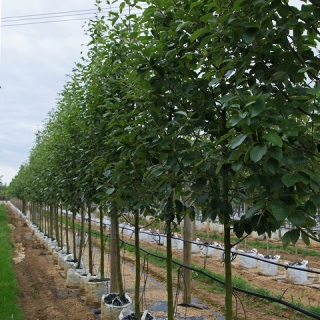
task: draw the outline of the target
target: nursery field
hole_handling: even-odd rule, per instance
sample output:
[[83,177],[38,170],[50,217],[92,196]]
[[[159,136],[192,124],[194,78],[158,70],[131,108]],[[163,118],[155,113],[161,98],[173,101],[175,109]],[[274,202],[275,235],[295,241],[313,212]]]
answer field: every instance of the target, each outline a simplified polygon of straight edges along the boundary
[[[16,248],[21,248],[21,261],[14,265],[20,289],[20,302],[24,312],[26,320],[30,319],[64,319],[67,314],[69,319],[95,319],[94,314],[79,296],[79,291],[66,288],[63,271],[53,264],[41,248],[35,245],[29,228],[25,225],[11,208],[7,206],[9,217],[8,223],[13,226],[11,236]],[[305,307],[319,308],[320,303],[319,294],[320,282],[317,274],[308,273],[308,282],[303,285],[295,285],[285,282],[285,269],[280,267],[278,276],[272,277],[259,276],[256,269],[245,269],[239,266],[237,257],[233,263],[233,273],[235,277],[235,285],[249,290],[255,290],[279,297],[286,301]],[[180,315],[199,317],[195,319],[216,319],[214,312],[223,316],[224,295],[223,288],[218,286],[210,280],[204,280],[199,274],[193,273],[193,289],[192,296],[210,309],[178,308]],[[234,299],[234,308],[237,312],[237,319],[303,319],[307,317],[282,306],[237,292],[238,300]],[[144,280],[148,281],[143,301],[147,308],[158,300],[165,301],[166,297],[164,265],[148,259],[148,273],[149,279],[142,278],[142,291],[144,287]],[[301,254],[294,254],[286,252],[276,252],[259,249],[259,253],[280,254],[281,258],[280,262],[287,261],[296,261],[309,260],[308,267],[316,270],[320,269],[319,257]],[[214,274],[224,274],[223,263],[210,258],[205,260],[200,254],[192,254],[192,264]],[[134,254],[128,249],[123,253],[127,266],[124,270],[125,286],[129,293],[133,292],[134,268],[130,267],[134,262]],[[161,255],[166,251],[164,247],[141,241],[141,247]],[[182,252],[175,250],[173,259],[182,260]],[[179,283],[177,269],[174,273],[174,282]],[[160,285],[152,286],[151,276]],[[165,315],[161,314],[158,318],[165,319]],[[130,242],[129,238],[124,238],[125,241]],[[99,261],[95,261],[97,266]],[[185,319],[180,317],[176,319]]]

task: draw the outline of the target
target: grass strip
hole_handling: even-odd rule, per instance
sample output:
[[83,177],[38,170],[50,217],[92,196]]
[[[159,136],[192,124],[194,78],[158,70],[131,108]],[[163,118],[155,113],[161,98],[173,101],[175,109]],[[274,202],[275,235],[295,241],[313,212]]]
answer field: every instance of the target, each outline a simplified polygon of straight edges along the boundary
[[12,244],[9,238],[10,228],[7,223],[7,219],[6,210],[4,204],[0,204],[0,209],[0,275],[0,319],[11,319],[18,320],[23,319],[22,311],[18,301],[19,287],[15,275],[13,267],[13,258],[14,252]]

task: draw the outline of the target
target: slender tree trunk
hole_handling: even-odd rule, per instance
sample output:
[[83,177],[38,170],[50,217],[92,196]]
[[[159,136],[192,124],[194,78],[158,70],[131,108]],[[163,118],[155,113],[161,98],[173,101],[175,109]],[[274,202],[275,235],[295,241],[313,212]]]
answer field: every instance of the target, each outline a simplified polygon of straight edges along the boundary
[[103,206],[102,205],[100,212],[100,273],[101,279],[102,281],[105,277],[104,272],[104,252],[105,252],[104,232],[103,226],[104,210],[105,210]]
[[34,204],[32,201],[30,204],[29,214],[30,220],[33,224],[34,222],[34,213],[33,215],[34,211]]
[[225,254],[225,258],[224,262],[225,266],[225,300],[226,316],[226,320],[232,320],[233,316],[232,299],[233,290],[232,281],[231,255],[231,245],[230,232],[230,228],[225,222],[224,227],[224,236]]
[[84,214],[84,206],[82,206],[81,209],[81,230],[79,236],[80,236],[79,251],[78,255],[79,257],[77,267],[78,269],[81,268],[82,252],[84,247],[85,241],[85,231]]
[[66,247],[67,253],[70,253],[69,238],[69,222],[68,207],[66,207],[65,222],[65,231]]
[[72,236],[73,248],[73,252],[74,260],[77,260],[77,256],[76,243],[76,234],[75,225],[76,211],[78,211],[74,209],[72,213]]
[[110,281],[110,291],[114,293],[119,293],[121,296],[124,292],[121,269],[120,253],[119,236],[119,223],[116,209],[110,215],[111,226],[110,235],[110,274],[111,272]]
[[[60,231],[61,237],[60,235],[61,242],[61,246],[63,249],[63,225],[62,216],[62,212],[60,212]],[[58,220],[59,218],[59,204],[56,205],[57,215]],[[68,251],[67,249],[67,252],[68,253],[71,253],[69,252]]]
[[40,204],[37,203],[37,208],[36,206],[37,214],[37,223],[39,227],[39,228],[42,232],[41,216],[40,208]]
[[[189,266],[191,266],[191,248],[192,244],[189,242],[193,240],[193,238],[192,225],[189,216],[186,214],[184,218],[183,238],[184,238],[183,248],[183,259],[184,265]],[[184,281],[183,302],[185,304],[191,304],[191,270],[186,268],[185,267],[183,271],[184,273]]]
[[55,236],[58,246],[60,245],[59,227],[59,223],[58,216],[59,218],[58,210],[58,206],[56,203],[55,207],[55,211],[54,209],[55,213]]
[[[61,249],[63,249],[63,209],[62,204],[61,202],[60,209],[60,230],[61,234],[60,232],[61,245]],[[68,209],[68,208],[67,206],[66,209],[66,213]],[[66,228],[67,230],[67,227]]]
[[91,225],[91,208],[89,205],[88,210],[88,241],[89,259],[89,272],[92,276],[93,270],[93,266],[92,249],[92,242]]
[[[233,316],[233,312],[232,299],[233,295],[232,276],[231,259],[230,254],[231,256],[231,246],[230,231],[229,220],[227,216],[228,212],[223,211],[224,231],[225,261],[224,259],[225,269],[225,300],[226,316],[226,320],[232,320]],[[228,177],[223,177],[222,184],[222,199],[225,204],[229,203],[229,182]],[[222,112],[222,128],[223,134],[226,134],[228,130],[227,127],[227,118],[226,111],[225,108]],[[228,141],[226,139],[222,141],[222,150],[224,155],[227,155],[227,145]]]
[[141,273],[140,266],[140,253],[139,236],[139,232],[140,228],[139,227],[139,212],[135,211],[135,239],[135,255],[136,259],[135,288],[135,296],[134,303],[135,317],[136,319],[140,319],[140,314],[141,310],[140,309],[140,271]]
[[[119,229],[119,221],[117,216],[115,216],[115,222],[116,240],[116,244],[115,242],[116,248],[116,262],[117,260],[116,266],[117,270],[116,272],[118,281],[118,291],[121,296],[124,292],[123,282],[121,268],[120,252]],[[117,214],[117,212],[114,213]]]
[[119,291],[119,287],[117,269],[117,246],[116,244],[118,240],[116,236],[117,220],[116,212],[115,211],[111,213],[110,218],[111,223],[110,238],[110,291],[113,293],[120,293]]
[[47,235],[47,224],[46,217],[47,219],[46,214],[46,206],[44,203],[42,206],[42,216],[43,226],[44,234]]
[[44,228],[43,217],[43,208],[42,204],[39,205],[40,219],[40,224],[42,232],[44,232]]
[[22,212],[25,216],[26,214],[26,200],[22,200]]
[[53,237],[53,233],[54,219],[54,205],[52,204],[50,204],[50,212],[49,216],[50,220],[49,226],[50,224],[49,233],[49,234],[51,238]]
[[168,312],[168,320],[174,320],[174,304],[173,291],[172,270],[172,240],[171,242],[172,235],[171,226],[171,222],[167,222],[166,224],[167,228],[167,237],[166,239],[167,243],[167,247],[166,251],[167,255],[167,284],[167,292]]

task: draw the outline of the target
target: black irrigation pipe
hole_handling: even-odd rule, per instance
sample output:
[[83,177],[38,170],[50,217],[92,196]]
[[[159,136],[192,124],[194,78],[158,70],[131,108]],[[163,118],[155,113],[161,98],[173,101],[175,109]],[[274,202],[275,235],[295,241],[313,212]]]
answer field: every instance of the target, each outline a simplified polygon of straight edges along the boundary
[[[282,304],[290,308],[312,317],[316,319],[320,319],[320,315],[318,315],[314,313],[299,307],[295,305],[278,298],[257,293],[236,287],[233,286],[233,289],[237,291],[251,295],[256,297],[268,300],[274,302]],[[174,260],[172,260],[172,262],[181,267],[194,271],[206,276],[212,280],[213,280],[225,286],[225,282],[199,269],[188,266]],[[157,255],[148,251],[144,249],[140,248],[140,250],[147,254],[163,260],[166,260],[166,258],[159,255]],[[120,240],[124,244],[135,247],[134,244],[129,243],[121,239]]]
[[[304,272],[308,272],[318,274],[320,274],[320,271],[316,271],[311,269],[303,269],[289,265],[280,264],[275,262],[270,261],[267,259],[265,259],[257,257],[253,257],[249,256],[244,251],[243,253],[235,251],[232,251],[233,254],[238,255],[244,256],[250,258],[268,263],[275,265],[277,265],[286,269],[291,269],[298,270]],[[188,243],[195,244],[199,245],[199,247],[203,246],[208,247],[222,251],[224,251],[224,248],[214,246],[209,244],[203,243],[199,243],[192,241],[186,240],[179,238],[175,238],[179,241],[187,242]],[[141,231],[141,233],[152,234],[150,235],[157,236],[162,236],[166,238],[168,236],[165,234],[160,234],[156,232],[155,233],[151,233],[146,231]],[[132,230],[130,229],[125,227],[121,227],[121,229]]]
[[[318,274],[320,274],[320,271],[318,271],[310,269],[303,269],[289,265],[280,264],[275,262],[269,261],[270,260],[266,258],[262,258],[250,256],[247,254],[251,252],[250,251],[244,252],[239,252],[233,251],[234,254],[244,256],[253,259],[265,262],[271,264],[276,265],[282,267],[286,269],[292,269],[307,272]],[[222,248],[217,247],[209,245],[201,244],[199,245],[201,246],[210,247],[216,249],[223,251],[225,250]],[[187,240],[183,240],[181,241],[185,241]]]
[[[310,269],[303,269],[289,265],[290,264],[286,265],[270,261],[268,260],[270,259],[265,259],[257,257],[247,256],[249,255],[245,252],[241,253],[241,252],[232,251],[232,254],[237,255],[245,256],[246,257],[264,262],[282,267],[286,269],[292,269],[304,272],[307,272],[315,274],[320,274],[320,271],[318,271]],[[179,238],[176,238],[177,240],[193,244],[196,244],[200,246],[211,247],[209,248],[217,249],[224,252],[224,248],[214,246],[209,244],[203,243],[197,243],[193,241],[190,241]],[[162,236],[166,238],[167,236],[164,234],[160,234],[156,232],[155,233],[151,233],[146,231],[140,231],[143,233],[150,234],[154,236]],[[121,229],[132,230],[130,229],[125,227],[121,227]],[[104,229],[106,226],[110,227],[110,225],[108,224],[104,224]],[[77,228],[75,229],[79,230],[81,229]],[[95,233],[95,231],[92,232]]]
[[[311,317],[316,319],[320,319],[320,315],[316,314],[305,309],[301,308],[282,299],[283,296],[285,292],[285,290],[281,298],[277,298],[257,293],[247,290],[232,286],[234,290],[256,297],[278,303],[297,311],[303,314]],[[172,260],[173,263],[179,266],[190,270],[195,271],[221,284],[221,285],[225,285],[225,282],[209,274],[202,270],[192,267],[185,265],[184,264],[174,260]],[[166,258],[162,256],[152,253],[144,249],[140,248],[141,251],[147,254],[166,261]],[[135,245],[125,241],[123,239],[119,239],[123,244],[135,247]],[[99,232],[92,230],[92,234],[99,236]],[[103,234],[105,238],[109,238],[111,236]],[[81,230],[80,228],[76,228],[77,230]],[[302,270],[298,268],[294,268],[294,269]]]
[[[299,307],[283,300],[278,298],[257,293],[247,290],[232,286],[234,290],[256,297],[281,304],[289,308],[316,319],[320,319],[320,315],[314,313]],[[225,285],[225,282],[207,273],[202,270],[188,266],[174,260],[172,260],[173,263],[179,266],[190,270],[195,271],[221,284],[221,285]],[[143,252],[147,254],[155,257],[159,259],[166,260],[166,258],[159,255],[157,255],[146,250],[141,248],[138,248]],[[123,239],[119,239],[122,243],[130,246],[135,247],[135,245],[125,241]],[[99,236],[99,232],[92,230],[91,233]],[[301,269],[288,266],[288,268],[291,268],[301,270]],[[105,239],[109,237],[109,235],[104,235]],[[259,258],[255,258],[259,260],[266,261]],[[218,248],[216,249],[223,250],[222,248]],[[76,228],[77,230],[81,230],[80,228]],[[281,265],[279,266],[287,267],[287,266]],[[123,229],[126,227],[122,227]],[[283,294],[284,296],[285,290]],[[167,235],[162,235],[165,236]],[[181,240],[184,241],[186,240]]]

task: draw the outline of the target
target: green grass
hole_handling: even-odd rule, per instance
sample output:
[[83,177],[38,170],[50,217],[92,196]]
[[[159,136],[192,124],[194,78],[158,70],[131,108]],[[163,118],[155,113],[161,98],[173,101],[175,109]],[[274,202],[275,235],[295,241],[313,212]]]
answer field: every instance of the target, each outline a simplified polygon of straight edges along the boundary
[[18,297],[19,289],[16,279],[13,267],[13,257],[14,253],[11,241],[10,242],[9,235],[10,229],[7,223],[7,220],[5,207],[2,203],[0,206],[0,275],[0,319],[12,319],[16,320],[23,319],[22,311],[18,301]]

